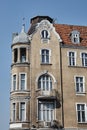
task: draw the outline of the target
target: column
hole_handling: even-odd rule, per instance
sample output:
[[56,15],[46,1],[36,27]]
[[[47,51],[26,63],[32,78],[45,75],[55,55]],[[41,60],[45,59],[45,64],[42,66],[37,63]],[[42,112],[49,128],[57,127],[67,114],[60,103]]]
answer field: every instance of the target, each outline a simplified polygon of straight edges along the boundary
[[18,48],[18,51],[17,62],[20,63],[20,48]]

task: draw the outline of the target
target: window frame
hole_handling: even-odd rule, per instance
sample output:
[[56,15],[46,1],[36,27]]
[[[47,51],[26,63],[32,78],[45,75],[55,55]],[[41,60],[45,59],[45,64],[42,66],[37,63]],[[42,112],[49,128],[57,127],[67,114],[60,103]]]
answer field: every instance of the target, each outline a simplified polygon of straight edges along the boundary
[[81,52],[80,55],[82,61],[82,65],[83,67],[87,67],[87,57],[85,56],[82,57],[82,54],[86,54],[87,56],[87,53],[85,52]]
[[20,62],[22,63],[26,62],[26,55],[27,51],[26,53],[26,47],[21,47],[20,50]]
[[[74,76],[74,81],[75,81],[75,91],[76,91],[76,94],[85,94],[85,77],[84,76],[78,76],[78,75]],[[77,83],[76,78],[79,78],[79,81]],[[83,81],[81,82],[80,78],[82,78]],[[81,88],[81,84],[82,84],[82,88]],[[77,89],[80,89],[77,91]],[[82,89],[83,91],[80,90]],[[77,86],[77,84],[79,85]],[[78,88],[77,88],[78,87]]]
[[71,39],[72,43],[77,44],[81,43],[80,42],[80,35],[79,31],[75,30],[74,29],[71,33]]
[[[76,56],[77,58],[76,52],[71,50],[72,51],[68,51],[68,65],[71,66],[76,66]],[[72,54],[73,52],[74,56],[70,56],[70,52]]]
[[[13,73],[15,74],[12,74],[12,84],[11,91],[16,91],[17,89],[17,73]],[[14,88],[14,78],[13,80],[14,76],[16,76],[16,77],[15,83],[16,81],[15,85],[16,85]]]
[[[19,102],[19,117],[20,121],[23,121],[21,122],[26,121],[26,102],[22,101],[24,102]],[[24,108],[21,108],[21,104],[24,104]],[[24,110],[24,114],[22,116],[21,114]]]
[[46,91],[44,92],[48,91],[52,91],[53,87],[53,81],[52,77],[48,74],[45,74],[41,75],[38,79],[38,89],[42,90],[40,91]]
[[[22,72],[20,73],[19,74],[19,90],[24,91],[27,89],[27,73],[23,72]],[[24,85],[24,89],[22,89],[21,82],[21,75],[24,74],[25,76],[24,83],[25,81]]]
[[[49,39],[50,35],[49,31],[47,29],[43,29],[42,31],[41,29],[41,39]],[[43,33],[43,34],[42,35],[42,33]],[[46,33],[47,33],[47,34],[46,35]]]
[[[15,122],[16,120],[16,103],[14,101],[12,104],[12,121]],[[13,108],[13,105],[15,105],[15,108]]]
[[[38,109],[37,110],[38,110],[38,119],[40,121],[50,122],[53,121],[55,119],[55,108],[56,108],[56,101],[40,101],[40,100],[38,101]],[[52,104],[53,105],[53,109],[50,109],[50,108],[48,109],[48,108],[46,109],[47,105],[49,105]],[[45,108],[45,109],[42,109],[42,111],[40,111],[40,106],[39,106],[41,104],[43,105],[43,108]],[[41,116],[39,117],[39,115]],[[49,118],[48,120],[47,118]],[[42,114],[39,114],[42,113]],[[48,117],[47,117],[48,114]],[[44,105],[44,104],[46,104]],[[47,113],[49,113],[47,114]],[[50,113],[52,113],[50,114]],[[52,114],[52,115],[51,114]],[[51,115],[51,116],[50,116]]]
[[[76,109],[77,122],[80,123],[87,123],[87,104],[85,103],[76,103]],[[78,109],[77,106],[77,105],[81,105],[79,106],[84,105],[84,110],[83,110],[81,108],[80,106],[80,109],[81,110],[77,110]],[[83,111],[85,111],[84,112],[85,120],[84,122],[82,119],[82,110]],[[79,119],[81,121],[78,121],[78,117],[79,118],[78,116],[80,116],[81,119]],[[79,111],[81,112],[79,113],[77,112]],[[79,115],[77,114],[81,114]]]
[[[44,48],[40,50],[41,63],[42,64],[50,64],[51,62],[51,50],[49,49]],[[44,51],[44,54],[42,54],[42,51]],[[48,50],[48,55],[47,53]],[[47,62],[47,60],[48,60],[48,61]]]

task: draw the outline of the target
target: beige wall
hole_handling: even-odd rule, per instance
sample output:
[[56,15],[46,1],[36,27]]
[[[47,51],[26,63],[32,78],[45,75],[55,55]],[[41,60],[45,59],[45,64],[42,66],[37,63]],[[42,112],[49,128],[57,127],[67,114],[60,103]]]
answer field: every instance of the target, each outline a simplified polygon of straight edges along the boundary
[[[62,74],[63,90],[63,98],[64,104],[63,102],[64,110],[64,126],[67,127],[81,127],[80,123],[79,125],[77,121],[76,110],[76,103],[86,103],[87,101],[87,95],[86,93],[82,95],[81,94],[79,95],[76,94],[75,89],[75,81],[74,77],[77,76],[84,76],[85,78],[85,92],[87,92],[87,87],[86,89],[87,84],[86,79],[87,81],[87,76],[86,72],[87,68],[83,67],[82,66],[82,62],[80,57],[80,53],[82,52],[86,52],[86,49],[82,50],[84,49],[80,49],[66,48],[62,48],[61,51],[62,49],[61,53],[62,51]],[[69,51],[75,51],[76,53],[76,66],[73,67],[69,66],[69,59],[68,55],[67,55]],[[84,127],[87,125],[85,124],[83,125],[81,126]]]

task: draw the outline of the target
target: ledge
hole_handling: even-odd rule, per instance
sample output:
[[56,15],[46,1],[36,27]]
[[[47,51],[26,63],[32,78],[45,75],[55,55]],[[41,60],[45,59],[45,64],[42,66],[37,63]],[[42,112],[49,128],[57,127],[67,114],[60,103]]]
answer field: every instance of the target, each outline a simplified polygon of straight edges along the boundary
[[41,65],[52,65],[52,63],[41,63]]
[[23,62],[17,63],[19,62],[11,64],[11,67],[16,66],[29,66],[30,64],[29,62],[25,62],[21,63]]

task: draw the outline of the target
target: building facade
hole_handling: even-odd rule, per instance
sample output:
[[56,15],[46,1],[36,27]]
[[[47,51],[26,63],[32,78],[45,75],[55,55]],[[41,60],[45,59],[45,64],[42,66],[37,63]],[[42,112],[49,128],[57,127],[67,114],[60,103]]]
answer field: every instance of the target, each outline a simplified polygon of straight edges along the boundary
[[14,33],[11,47],[12,51],[11,77],[11,82],[10,103],[10,130],[14,130],[45,129],[52,129],[75,130],[87,130],[87,73],[86,75],[87,67],[87,27],[85,26],[68,25],[62,24],[55,24],[54,20],[48,16],[36,16],[30,20],[31,25],[27,34],[25,31],[25,26],[23,25],[20,34]]

